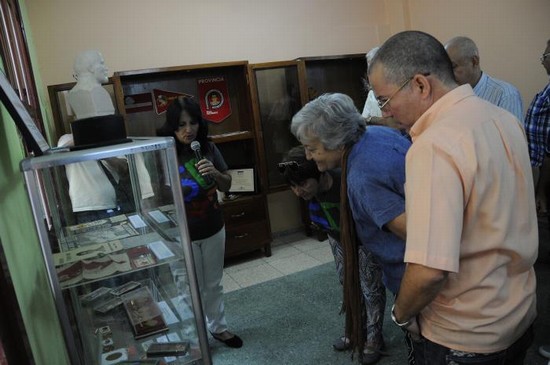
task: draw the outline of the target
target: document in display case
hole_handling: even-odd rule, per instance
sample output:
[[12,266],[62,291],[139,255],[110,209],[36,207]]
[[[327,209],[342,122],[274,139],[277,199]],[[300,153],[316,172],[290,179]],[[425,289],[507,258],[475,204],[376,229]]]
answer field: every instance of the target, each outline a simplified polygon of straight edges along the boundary
[[[134,138],[130,142],[79,150],[53,149],[41,156],[25,159],[21,163],[44,259],[47,267],[49,283],[56,306],[71,364],[96,365],[123,363],[211,364],[206,329],[198,290],[178,173],[178,166],[173,138]],[[113,159],[127,167],[118,171],[119,177],[131,182],[131,204],[122,204],[117,200],[114,206],[97,208],[90,212],[73,212],[73,204],[79,189],[71,189],[71,179],[67,171],[71,166],[96,164],[100,161],[107,163]],[[151,360],[152,355],[167,357]],[[115,184],[110,179],[104,179],[106,184]]]

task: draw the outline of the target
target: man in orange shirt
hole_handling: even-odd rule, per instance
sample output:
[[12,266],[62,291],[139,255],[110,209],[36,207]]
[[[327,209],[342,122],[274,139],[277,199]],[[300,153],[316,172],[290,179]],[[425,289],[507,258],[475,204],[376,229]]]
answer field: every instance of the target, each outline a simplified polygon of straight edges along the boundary
[[476,364],[522,364],[527,350],[533,339],[532,324],[536,315],[536,284],[533,266],[538,251],[538,230],[532,177],[528,150],[522,126],[511,114],[477,97],[469,84],[458,86],[454,80],[451,62],[442,44],[429,34],[415,31],[407,31],[395,35],[386,41],[377,53],[369,70],[369,79],[379,102],[384,117],[393,117],[409,130],[413,143],[406,156],[406,198],[407,232],[405,259],[407,266],[392,312],[392,319],[412,337],[416,363],[421,365],[455,364],[475,361]]

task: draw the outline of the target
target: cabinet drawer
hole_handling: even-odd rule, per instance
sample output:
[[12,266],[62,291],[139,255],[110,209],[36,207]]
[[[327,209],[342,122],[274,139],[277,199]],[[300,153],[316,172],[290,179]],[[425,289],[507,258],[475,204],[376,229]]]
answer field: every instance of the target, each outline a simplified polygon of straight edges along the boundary
[[267,221],[262,221],[234,226],[226,226],[226,256],[232,256],[241,253],[253,251],[257,249],[265,248],[265,245],[269,243],[271,239]]
[[223,206],[224,216],[225,221],[228,226],[252,222],[252,221],[265,220],[266,218],[265,205],[261,199],[252,199],[240,202],[234,204],[228,204]]

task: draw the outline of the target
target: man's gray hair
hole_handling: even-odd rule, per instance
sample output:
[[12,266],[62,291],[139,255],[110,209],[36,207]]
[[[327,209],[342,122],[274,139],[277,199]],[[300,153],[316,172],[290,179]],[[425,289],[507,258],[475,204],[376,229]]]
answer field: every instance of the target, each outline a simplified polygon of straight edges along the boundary
[[456,85],[454,78],[451,61],[442,44],[432,36],[426,33],[418,31],[404,31],[389,38],[380,48],[373,59],[372,64],[368,69],[369,76],[377,66],[382,66],[386,81],[397,85],[402,83],[416,74],[429,74],[436,77],[442,82],[447,85]]
[[372,60],[376,54],[380,47],[377,46],[377,47],[372,48],[366,55],[367,66],[368,68],[371,64]]
[[451,39],[445,44],[445,48],[447,49],[451,47],[457,50],[460,58],[465,59],[465,58],[470,59],[475,56],[479,57],[479,52],[478,48],[473,40],[467,37],[463,36],[458,36]]
[[291,131],[296,138],[302,143],[307,143],[318,138],[326,149],[333,150],[355,143],[363,133],[365,126],[365,120],[359,112],[354,104],[353,100],[347,95],[339,93],[328,93],[322,95],[306,104],[293,118],[291,124]]

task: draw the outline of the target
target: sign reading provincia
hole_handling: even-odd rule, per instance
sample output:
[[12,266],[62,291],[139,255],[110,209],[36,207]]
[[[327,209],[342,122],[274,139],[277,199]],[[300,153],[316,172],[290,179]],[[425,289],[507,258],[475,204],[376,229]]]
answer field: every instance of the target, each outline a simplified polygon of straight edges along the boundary
[[225,78],[221,76],[219,77],[210,77],[197,79],[197,83],[200,106],[204,118],[215,123],[220,123],[231,115],[231,108],[229,96],[227,89],[227,84]]

